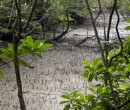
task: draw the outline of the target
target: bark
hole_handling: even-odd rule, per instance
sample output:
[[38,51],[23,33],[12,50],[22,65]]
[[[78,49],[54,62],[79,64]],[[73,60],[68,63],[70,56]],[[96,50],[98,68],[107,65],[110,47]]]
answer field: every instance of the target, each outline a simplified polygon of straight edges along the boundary
[[[14,62],[13,60],[14,64],[15,72],[17,85],[18,89],[18,96],[20,104],[20,106],[21,110],[26,110],[26,106],[24,100],[22,88],[22,84],[20,74],[20,69],[19,71],[20,67],[19,69],[19,63],[18,59],[17,50],[18,45],[17,38],[16,36],[12,37],[15,39],[13,39],[14,51]],[[15,36],[15,33],[14,34]]]
[[114,12],[117,2],[117,0],[114,0],[114,3],[110,14],[108,27],[107,34],[107,41],[109,41],[110,35],[109,36],[111,27],[112,19]]
[[95,34],[99,47],[99,49],[100,49],[103,62],[105,63],[105,59],[103,50],[102,46],[98,33],[94,19],[92,13],[88,0],[85,0],[87,6],[90,16],[93,27]]
[[75,45],[77,47],[84,43],[90,38],[95,37],[95,34],[94,36],[88,37],[84,39]]
[[67,27],[65,31],[60,35],[53,39],[54,41],[58,41],[60,39],[67,33],[68,33],[69,27],[70,25],[68,12],[66,12],[67,20]]
[[[17,51],[18,49],[19,36],[20,36],[22,31],[21,18],[21,0],[14,0],[16,9],[17,11],[17,17],[12,27],[13,31],[13,42],[14,56],[14,60],[13,60],[15,72],[17,85],[18,89],[18,96],[20,104],[20,106],[21,110],[26,110],[26,106],[24,100],[22,88],[22,84],[20,75],[20,71],[19,68],[20,70],[19,64]],[[18,34],[15,33],[16,29],[17,27],[18,29]]]
[[[86,1],[86,3],[90,16],[91,20],[95,34],[95,36],[96,36],[100,51],[101,51],[101,54],[104,65],[106,69],[106,72],[104,74],[104,78],[105,86],[108,86],[107,80],[108,82],[109,80],[109,89],[110,87],[112,98],[113,96],[113,100],[115,107],[115,109],[118,110],[117,107],[116,96],[114,92],[113,86],[110,73],[107,71],[108,67],[108,63],[106,58],[105,60],[105,57],[101,42],[99,37],[95,22],[93,17],[92,12],[90,7],[89,2],[88,0],[84,0]],[[110,13],[109,23],[107,35],[107,39],[109,42],[109,35],[111,27],[111,22],[115,7],[116,7],[117,1],[118,0],[114,0],[113,8],[111,14]]]

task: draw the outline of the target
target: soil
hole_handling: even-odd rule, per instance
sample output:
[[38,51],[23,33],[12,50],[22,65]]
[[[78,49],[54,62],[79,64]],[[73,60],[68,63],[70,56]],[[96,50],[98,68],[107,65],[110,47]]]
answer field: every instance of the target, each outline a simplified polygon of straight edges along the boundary
[[[86,28],[78,28],[72,31],[65,35],[63,39],[59,42],[58,41],[58,45],[51,48],[45,53],[42,54],[43,58],[42,59],[36,58],[34,58],[30,56],[29,55],[23,58],[27,61],[29,65],[35,67],[33,68],[21,67],[21,76],[24,95],[25,101],[27,108],[27,110],[62,110],[63,106],[59,105],[59,103],[62,99],[59,97],[62,95],[73,92],[74,90],[78,90],[82,92],[84,94],[87,89],[87,88],[91,86],[91,84],[86,84],[85,79],[82,78],[81,75],[85,69],[84,70],[84,65],[82,64],[82,60],[86,60],[91,61],[96,58],[100,56],[99,50],[98,52],[97,50],[98,46],[95,38],[90,39],[85,43],[79,47],[77,47],[73,46],[81,40],[87,37],[87,25]],[[4,71],[4,77],[0,78],[0,110],[20,110],[19,101],[17,95],[17,89],[15,76],[14,72],[13,65],[12,63],[8,63],[10,64],[0,67],[0,69]],[[122,22],[121,20],[119,29],[121,37],[127,36],[130,32],[124,30],[124,29],[127,24],[123,21]],[[111,34],[110,32],[111,38],[114,38],[118,36],[116,36],[116,32],[114,28],[116,22],[115,22],[117,18],[115,16],[113,19]],[[101,17],[97,25],[99,25],[98,28],[99,34],[102,38],[103,36],[102,18]],[[89,37],[94,35],[94,33],[91,27],[88,32]]]

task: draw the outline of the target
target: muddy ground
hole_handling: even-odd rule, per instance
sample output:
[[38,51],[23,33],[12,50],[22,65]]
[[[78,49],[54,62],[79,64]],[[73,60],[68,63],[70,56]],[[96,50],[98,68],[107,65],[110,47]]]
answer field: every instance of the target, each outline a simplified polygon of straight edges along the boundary
[[[60,106],[59,103],[61,100],[60,96],[67,93],[73,92],[73,91],[79,89],[82,93],[86,93],[85,92],[86,87],[91,86],[91,84],[86,86],[85,79],[82,78],[81,75],[84,70],[83,63],[82,65],[82,60],[85,59],[89,61],[100,56],[100,52],[96,51],[98,46],[95,38],[93,38],[89,40],[84,44],[79,47],[75,47],[74,44],[78,43],[81,40],[87,37],[87,30],[84,26],[84,28],[79,28],[69,32],[69,33],[65,35],[61,42],[59,42],[57,46],[55,46],[47,51],[46,53],[43,53],[43,57],[42,59],[36,58],[32,58],[31,56],[27,56],[24,58],[28,62],[30,66],[34,66],[34,68],[27,68],[21,67],[21,76],[22,82],[25,101],[27,108],[27,110],[62,110],[63,106]],[[14,71],[12,64],[13,63],[9,63],[9,64],[2,67],[0,67],[4,72],[4,77],[0,79],[0,110],[20,110],[19,103],[17,95],[17,89],[15,76]],[[122,21],[119,28],[121,36],[123,37],[129,34],[129,32],[125,31],[124,28],[127,24]],[[111,38],[115,38],[116,37],[116,33],[114,29],[115,22],[116,18],[117,17],[113,18],[113,22],[111,34]],[[98,30],[101,37],[103,36],[102,19],[100,20]],[[91,27],[88,32],[89,36],[93,36],[94,34]],[[91,47],[96,47],[94,48]]]

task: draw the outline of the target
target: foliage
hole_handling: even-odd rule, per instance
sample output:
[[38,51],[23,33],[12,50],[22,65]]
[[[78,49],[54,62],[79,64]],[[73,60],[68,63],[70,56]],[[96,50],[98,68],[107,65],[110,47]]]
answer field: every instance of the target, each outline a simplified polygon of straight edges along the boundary
[[128,7],[130,6],[130,0],[122,0],[124,1],[120,0],[119,1],[118,3],[119,9],[121,13],[130,14],[129,12],[130,10]]
[[8,33],[9,31],[9,30],[1,26],[0,27],[0,33]]
[[[63,101],[62,100],[60,104],[65,104],[64,110],[129,110],[130,106],[130,61],[130,36],[127,36],[125,41],[123,43],[123,50],[119,55],[115,57],[116,53],[121,51],[121,47],[117,46],[119,45],[117,44],[116,52],[114,49],[109,50],[108,61],[108,65],[110,62],[110,65],[107,69],[105,66],[101,59],[101,58],[94,59],[91,63],[85,60],[83,61],[85,70],[83,74],[82,73],[82,77],[86,79],[86,83],[92,83],[96,81],[96,84],[93,84],[87,91],[87,96],[85,93],[85,95],[77,91],[76,91],[71,94],[62,95]],[[104,76],[107,74],[108,75],[109,73],[109,76],[106,77],[108,78],[107,80]],[[128,30],[130,30],[129,26],[125,28]],[[116,105],[115,107],[115,103],[116,101]],[[129,20],[126,21],[129,22]],[[110,59],[114,58],[113,59],[113,60]],[[114,94],[114,98],[113,96]]]
[[[80,19],[83,21],[85,20],[85,19],[88,15],[88,11],[86,10],[86,6],[84,0],[47,0],[42,0],[37,2],[37,6],[35,10],[32,18],[32,22],[30,24],[29,29],[34,29],[35,27],[35,31],[44,30],[48,29],[48,27],[52,27],[56,24],[59,19],[60,16],[66,16],[66,11],[70,12],[69,13],[69,17],[76,21]],[[0,25],[4,27],[7,27],[8,25],[12,25],[16,17],[15,9],[13,7],[13,1],[11,0],[3,0],[1,1],[0,12]],[[32,7],[33,0],[32,2],[32,0],[26,1],[28,0],[23,1],[23,0],[21,2],[21,11],[22,25],[25,26],[23,25],[27,22],[30,11],[30,7]],[[118,3],[120,12],[125,13],[129,13],[128,7],[130,4],[129,0],[119,0]],[[101,3],[103,10],[107,8],[112,6],[113,0],[101,0]],[[91,2],[91,6],[94,7],[98,8],[97,1],[99,0],[93,0],[89,2]],[[62,22],[58,23],[61,24],[61,23]],[[63,21],[62,23],[64,23]]]
[[[37,56],[41,58],[42,57],[41,53],[45,52],[47,48],[52,47],[52,44],[49,44],[45,43],[45,40],[32,40],[34,39],[30,36],[28,36],[24,39],[19,40],[21,41],[21,43],[18,48],[18,53],[19,65],[27,66],[27,64],[25,60],[21,59],[21,57],[27,55],[27,54],[31,54],[33,56]],[[12,61],[14,60],[14,52],[13,45],[12,43],[8,43],[8,47],[6,48],[0,48],[1,51],[0,58],[4,59],[8,59]]]
[[[82,75],[86,80],[89,83],[91,83],[96,80],[97,82],[97,84],[92,86],[92,87],[88,89],[90,90],[88,94],[89,95],[84,95],[76,91],[74,93],[61,96],[63,98],[68,100],[66,100],[61,102],[60,104],[64,104],[67,103],[65,106],[64,110],[68,110],[72,109],[77,110],[111,110],[115,107],[113,103],[112,98],[111,92],[109,86],[105,86],[104,82],[104,78],[103,76],[106,71],[109,71],[111,75],[113,86],[114,84],[114,91],[117,97],[117,102],[118,106],[119,106],[126,101],[130,99],[130,92],[129,94],[130,89],[130,85],[129,81],[130,77],[130,63],[126,63],[126,61],[124,57],[122,56],[120,56],[113,60],[113,61],[111,66],[106,70],[100,58],[93,60],[92,63],[86,62],[88,61],[83,61],[85,69],[85,71]],[[122,107],[122,110],[128,110],[130,105],[130,104],[127,105]],[[110,53],[109,56],[110,58],[113,53]],[[128,60],[130,61],[130,57]],[[73,95],[73,99],[72,97]]]
[[3,73],[4,72],[0,71],[0,78],[3,77]]

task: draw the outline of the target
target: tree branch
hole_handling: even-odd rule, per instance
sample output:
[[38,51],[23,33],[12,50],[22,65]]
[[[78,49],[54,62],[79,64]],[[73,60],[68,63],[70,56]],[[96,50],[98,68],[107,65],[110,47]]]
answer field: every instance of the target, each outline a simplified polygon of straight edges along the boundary
[[67,23],[67,27],[65,31],[61,34],[52,40],[56,41],[63,37],[68,31],[69,29],[70,24],[68,11],[66,11]]
[[102,12],[101,2],[102,1],[98,0],[99,10],[98,14],[94,21],[96,21],[98,17],[99,17]]
[[117,36],[121,46],[121,49],[119,53],[111,58],[109,63],[108,68],[110,67],[113,60],[115,58],[121,55],[123,50],[123,44],[122,46],[123,43],[120,36],[118,29],[119,21],[120,23],[120,18],[118,13],[117,4],[115,5],[115,9],[117,16],[116,30]]
[[24,31],[28,26],[31,20],[34,10],[36,6],[37,0],[34,0],[34,1],[31,12],[30,12],[28,20],[26,24],[23,28]]
[[110,34],[109,36],[110,32],[112,20],[112,17],[114,13],[114,10],[116,6],[117,2],[117,0],[114,0],[114,2],[111,13],[110,14],[108,27],[107,36],[107,41],[109,41],[109,40]]

